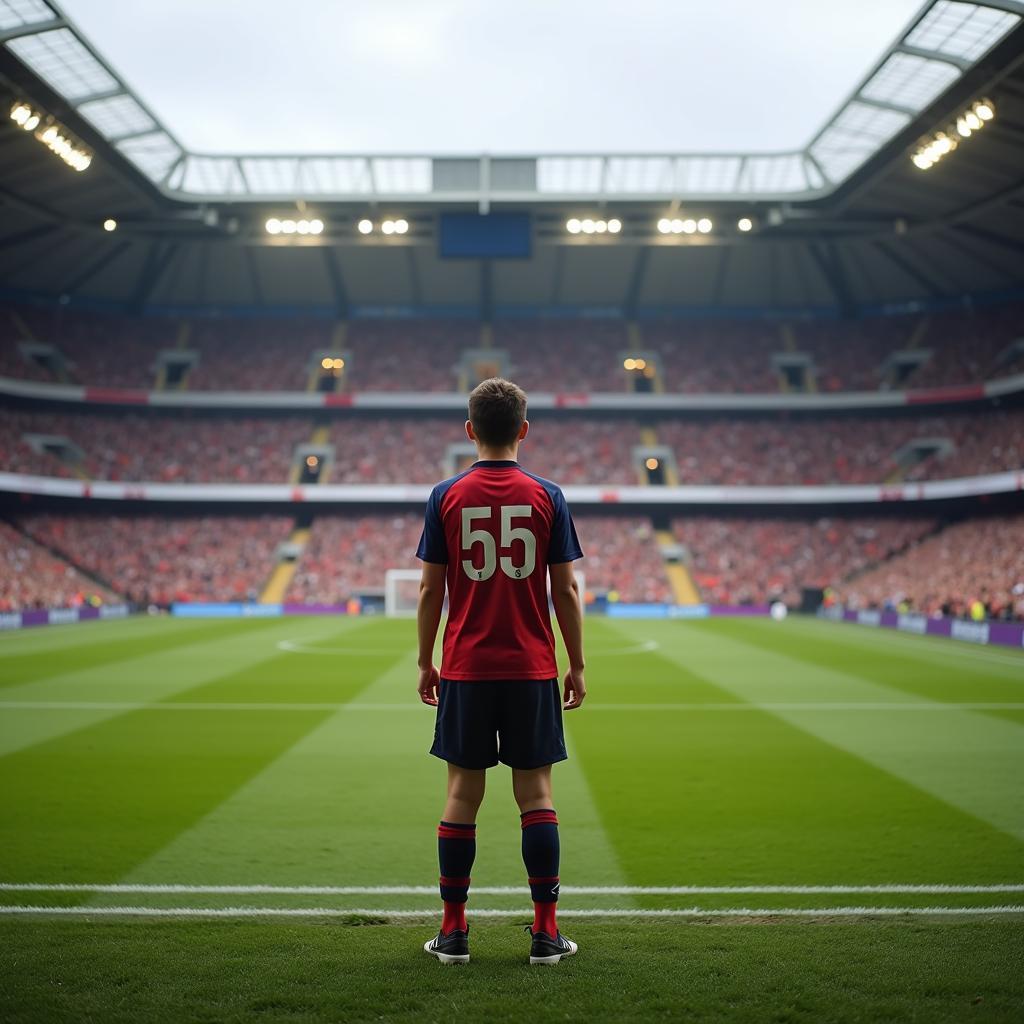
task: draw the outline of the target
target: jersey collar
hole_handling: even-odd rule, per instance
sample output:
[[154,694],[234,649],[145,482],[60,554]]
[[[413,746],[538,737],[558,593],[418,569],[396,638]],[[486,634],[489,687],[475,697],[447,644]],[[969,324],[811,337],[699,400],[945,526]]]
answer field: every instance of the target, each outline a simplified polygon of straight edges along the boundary
[[519,465],[516,460],[479,460],[474,463],[472,468],[494,468],[515,467]]

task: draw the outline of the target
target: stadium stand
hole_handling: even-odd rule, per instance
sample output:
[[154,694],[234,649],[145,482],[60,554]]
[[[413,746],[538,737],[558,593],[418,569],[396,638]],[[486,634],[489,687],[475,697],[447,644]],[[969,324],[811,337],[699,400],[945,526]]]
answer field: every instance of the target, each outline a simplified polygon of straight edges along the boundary
[[704,599],[717,604],[761,604],[780,599],[791,605],[799,604],[801,587],[834,587],[851,575],[888,558],[935,528],[935,520],[920,518],[747,518],[696,517],[674,519],[673,531],[690,556],[692,572]]
[[934,615],[969,617],[974,603],[980,602],[987,617],[997,619],[1024,619],[1024,516],[1018,514],[980,518],[957,523],[914,544],[904,552],[851,580],[838,591],[843,603],[852,608],[894,608]]
[[32,537],[91,574],[108,581],[112,589],[140,605],[167,605],[174,601],[255,601],[272,567],[276,546],[286,539],[292,524],[291,518],[275,516],[245,518],[226,516],[167,518],[158,516],[70,515],[41,515],[22,518],[20,526]]
[[[1024,467],[1024,410],[1008,410],[925,416],[783,418],[779,417],[663,419],[656,422],[657,440],[674,449],[680,484],[737,485],[882,483],[897,480],[929,480],[1010,470]],[[7,410],[0,412],[0,469],[44,475],[125,481],[206,482],[281,482],[288,481],[296,446],[310,441],[314,421],[304,416],[228,416],[165,414],[88,414]],[[335,452],[328,479],[334,483],[433,483],[459,467],[448,459],[449,445],[468,445],[458,417],[367,417],[334,419],[327,437]],[[556,418],[536,417],[521,454],[526,469],[564,484],[636,484],[633,451],[643,437],[637,419]]]
[[87,604],[104,604],[115,603],[119,600],[111,590],[98,584],[84,575],[72,565],[33,541],[6,522],[0,522],[0,612],[14,612],[42,608],[72,608]]
[[[658,371],[652,389],[692,394],[776,392],[789,389],[775,362],[776,356],[806,355],[811,366],[806,389],[829,392],[962,385],[1018,372],[1024,355],[1000,361],[1010,345],[1024,335],[1024,305],[1014,304],[991,310],[836,321],[728,320],[646,321],[632,338],[621,321],[574,319],[499,322],[490,339],[496,354],[508,353],[504,372],[513,374],[527,390],[573,392],[627,390],[622,354],[638,349],[653,356]],[[344,352],[350,358],[338,383],[342,390],[448,392],[473,384],[473,367],[462,366],[463,354],[481,349],[481,325],[467,320],[356,320],[341,333],[329,319],[294,318],[130,316],[9,306],[0,311],[0,373],[20,379],[61,380],[22,354],[19,345],[28,340],[55,347],[66,361],[67,380],[81,384],[147,389],[159,386],[158,356],[169,349],[199,355],[182,382],[186,390],[305,391],[310,383],[311,359],[323,351]],[[897,371],[889,357],[910,350],[920,355]]]

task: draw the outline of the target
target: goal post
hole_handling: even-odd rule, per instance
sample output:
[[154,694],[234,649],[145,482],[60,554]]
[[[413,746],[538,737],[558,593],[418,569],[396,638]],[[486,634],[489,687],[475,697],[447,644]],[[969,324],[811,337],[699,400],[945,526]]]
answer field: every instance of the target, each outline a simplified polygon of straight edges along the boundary
[[416,612],[421,571],[417,569],[387,569],[385,576],[385,616],[390,617],[407,617],[414,616]]
[[[385,601],[385,616],[390,617],[410,617],[415,615],[417,604],[421,571],[416,569],[387,569],[385,575],[384,597]],[[583,611],[586,612],[586,580],[584,572],[576,570],[574,573],[579,589]]]

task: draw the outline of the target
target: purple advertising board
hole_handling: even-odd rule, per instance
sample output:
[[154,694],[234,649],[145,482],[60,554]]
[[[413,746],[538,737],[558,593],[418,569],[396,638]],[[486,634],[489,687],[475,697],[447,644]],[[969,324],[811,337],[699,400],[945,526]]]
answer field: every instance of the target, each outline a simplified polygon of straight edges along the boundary
[[913,613],[901,613],[894,610],[853,610],[836,607],[819,612],[820,617],[836,621],[844,621],[861,625],[895,629],[920,635],[939,636],[982,644],[991,644],[1019,648],[1024,647],[1024,623],[1014,622],[976,621],[956,619],[945,617],[930,617]]

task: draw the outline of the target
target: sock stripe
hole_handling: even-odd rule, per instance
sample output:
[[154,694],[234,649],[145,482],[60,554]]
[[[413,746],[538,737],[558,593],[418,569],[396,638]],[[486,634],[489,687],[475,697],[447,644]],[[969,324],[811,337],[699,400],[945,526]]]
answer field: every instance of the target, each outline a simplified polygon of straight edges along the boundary
[[455,823],[442,820],[439,825],[449,828],[472,831],[475,831],[476,827],[477,827],[475,823]]
[[448,877],[443,875],[439,877],[439,884],[446,887],[452,887],[465,888],[469,886],[471,882],[471,877],[459,878]]
[[541,809],[533,811],[525,812],[521,815],[521,825],[523,829],[539,824],[558,824],[558,819],[556,813],[553,809]]
[[438,825],[437,837],[443,839],[466,840],[475,840],[475,828],[471,831],[461,830],[442,825]]
[[553,876],[551,877],[529,877],[528,880],[529,884],[533,885],[534,884],[555,883],[559,881],[559,876]]

